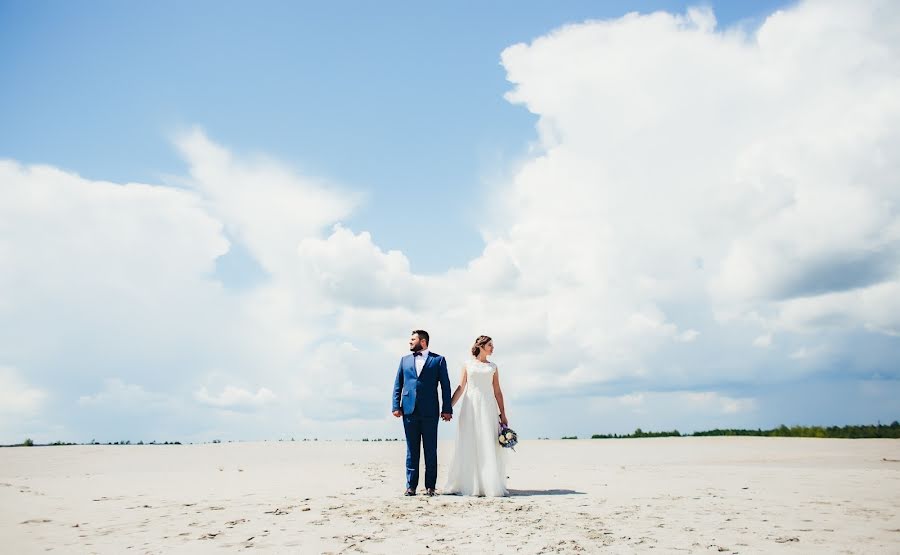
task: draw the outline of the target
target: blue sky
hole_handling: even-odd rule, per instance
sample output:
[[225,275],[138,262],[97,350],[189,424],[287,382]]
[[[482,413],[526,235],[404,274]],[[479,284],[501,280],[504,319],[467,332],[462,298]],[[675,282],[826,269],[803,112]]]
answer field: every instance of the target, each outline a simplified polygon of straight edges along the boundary
[[0,160],[4,161],[0,254],[8,261],[0,276],[0,380],[13,400],[0,440],[111,438],[124,433],[192,438],[385,435],[398,431],[378,401],[412,327],[431,328],[456,372],[471,339],[484,332],[496,337],[498,363],[510,366],[510,397],[528,437],[655,428],[864,422],[898,417],[899,292],[895,143],[898,133],[891,59],[897,10],[887,1],[846,5],[826,2],[499,2],[495,3],[237,2],[0,2]]

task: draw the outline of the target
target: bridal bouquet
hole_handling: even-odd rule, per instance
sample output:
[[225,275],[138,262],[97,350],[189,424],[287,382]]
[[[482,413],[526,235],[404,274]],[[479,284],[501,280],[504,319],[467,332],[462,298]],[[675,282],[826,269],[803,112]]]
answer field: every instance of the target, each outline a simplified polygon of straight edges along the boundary
[[510,448],[514,450],[514,448],[518,442],[516,432],[507,426],[500,424],[499,438],[498,439],[501,446],[505,448]]

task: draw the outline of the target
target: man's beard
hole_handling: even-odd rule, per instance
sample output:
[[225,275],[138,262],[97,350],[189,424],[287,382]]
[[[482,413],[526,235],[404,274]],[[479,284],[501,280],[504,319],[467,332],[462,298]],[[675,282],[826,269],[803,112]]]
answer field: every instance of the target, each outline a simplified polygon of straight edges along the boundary
[[411,353],[412,352],[417,352],[423,350],[423,347],[420,345],[422,344],[417,344],[410,348]]

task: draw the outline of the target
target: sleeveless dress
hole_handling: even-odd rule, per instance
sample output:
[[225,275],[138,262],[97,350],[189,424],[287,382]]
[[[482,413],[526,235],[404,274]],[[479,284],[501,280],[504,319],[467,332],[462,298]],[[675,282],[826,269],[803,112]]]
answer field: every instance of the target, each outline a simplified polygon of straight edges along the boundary
[[499,409],[493,390],[493,378],[497,368],[492,362],[484,363],[474,359],[466,364],[467,378],[466,389],[458,401],[455,413],[457,417],[457,433],[455,449],[444,493],[472,496],[483,496],[496,497],[508,495],[506,485],[505,452],[498,442],[499,428]]

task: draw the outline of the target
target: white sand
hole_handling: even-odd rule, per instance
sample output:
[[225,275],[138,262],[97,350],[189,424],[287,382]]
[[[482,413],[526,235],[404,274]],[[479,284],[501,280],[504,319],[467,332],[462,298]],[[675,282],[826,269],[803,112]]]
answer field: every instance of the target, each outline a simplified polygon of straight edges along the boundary
[[[900,553],[900,440],[850,440],[755,438],[668,438],[633,440],[524,441],[511,456],[510,481],[513,495],[507,498],[403,497],[405,445],[401,442],[279,442],[170,446],[85,446],[0,449],[0,539],[3,553],[172,553],[259,551],[286,553],[352,552],[459,553],[655,552],[724,553]],[[453,444],[441,443],[439,486],[445,478]]]

